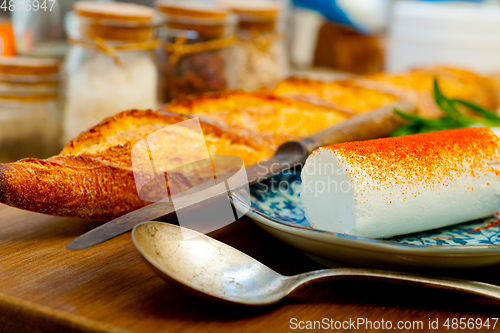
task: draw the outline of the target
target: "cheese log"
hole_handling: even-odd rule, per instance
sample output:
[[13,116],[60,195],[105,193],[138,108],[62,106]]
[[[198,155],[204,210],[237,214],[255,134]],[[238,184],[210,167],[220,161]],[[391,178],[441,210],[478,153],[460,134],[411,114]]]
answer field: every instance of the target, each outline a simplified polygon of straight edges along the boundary
[[500,158],[499,149],[500,140],[489,128],[467,128],[393,138],[339,144],[317,149],[308,158],[302,172],[302,188],[301,199],[307,218],[313,228],[363,237],[384,238],[442,227],[488,216],[500,209],[500,174],[497,167]]

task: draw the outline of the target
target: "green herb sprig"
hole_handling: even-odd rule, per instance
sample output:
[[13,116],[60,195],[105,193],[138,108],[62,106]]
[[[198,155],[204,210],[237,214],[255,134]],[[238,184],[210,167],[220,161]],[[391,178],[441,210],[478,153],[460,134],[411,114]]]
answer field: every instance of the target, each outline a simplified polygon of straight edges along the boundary
[[[458,99],[451,99],[444,96],[439,87],[437,79],[434,79],[434,98],[437,105],[443,111],[444,116],[438,119],[433,119],[425,118],[395,109],[394,112],[410,122],[394,132],[391,136],[399,136],[437,131],[451,129],[468,127],[474,125],[485,126],[489,127],[500,126],[500,116],[493,111],[484,108],[476,104]],[[480,117],[465,116],[457,107],[458,103],[476,112]]]

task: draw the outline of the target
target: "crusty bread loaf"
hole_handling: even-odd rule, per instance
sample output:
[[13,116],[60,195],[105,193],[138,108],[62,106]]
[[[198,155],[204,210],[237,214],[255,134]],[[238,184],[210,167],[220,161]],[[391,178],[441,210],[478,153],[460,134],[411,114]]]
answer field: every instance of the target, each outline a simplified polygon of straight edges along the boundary
[[[105,220],[117,217],[151,203],[139,198],[134,179],[131,158],[131,149],[136,143],[150,134],[170,125],[180,122],[189,118],[169,113],[131,110],[120,113],[103,121],[80,135],[74,140],[68,143],[60,154],[45,160],[25,159],[17,162],[0,165],[0,202],[19,208],[51,215]],[[234,133],[230,133],[210,124],[202,123],[201,125],[209,152],[215,155],[233,155],[241,157],[246,165],[253,164],[272,155],[274,151],[269,148],[270,144],[265,139],[256,137],[249,139]],[[190,187],[190,183],[184,184],[185,178],[174,184],[169,177],[169,186],[178,188]],[[167,149],[165,156],[170,156]]]
[[[148,204],[138,196],[132,168],[131,152],[134,145],[147,136],[165,127],[182,121],[194,116],[200,117],[207,147],[210,155],[231,155],[241,157],[247,166],[271,157],[281,143],[307,136],[318,130],[347,118],[351,113],[262,93],[249,93],[238,91],[230,91],[221,93],[207,94],[185,97],[171,103],[164,111],[125,111],[105,120],[83,133],[67,144],[60,154],[45,160],[31,159],[0,165],[0,202],[19,208],[52,215],[106,220],[117,217]],[[169,191],[176,193],[198,184],[207,174],[195,173],[168,178]],[[168,151],[170,145],[166,143],[165,157],[177,155]]]
[[276,149],[280,144],[290,140],[297,140],[308,136],[324,128],[351,117],[355,112],[351,110],[311,104],[305,101],[295,100],[271,94],[267,92],[247,92],[235,90],[216,93],[200,94],[181,97],[167,105],[164,109],[175,113],[196,115],[205,121],[213,123],[232,132],[245,133],[249,136],[255,135],[266,138],[273,143],[272,149]]
[[[400,74],[377,74],[345,81],[330,83],[298,79],[290,79],[278,84],[273,94],[269,91],[250,92],[230,91],[189,96],[179,98],[159,111],[126,111],[106,119],[69,142],[60,154],[45,160],[31,159],[0,165],[0,202],[19,208],[52,215],[106,220],[117,217],[149,204],[138,196],[132,168],[131,151],[135,144],[149,135],[165,127],[196,116],[202,120],[201,125],[210,155],[231,155],[241,157],[246,165],[254,164],[263,159],[271,157],[279,145],[285,141],[301,139],[360,112],[367,111],[393,102],[398,98],[406,98],[417,102],[422,116],[435,116],[439,114],[432,97],[432,82],[437,76],[445,94],[451,97],[474,101],[488,108],[495,108],[499,105],[493,86],[500,81],[497,77],[485,78],[463,70],[440,67],[413,71]],[[169,190],[177,192],[194,185],[207,175],[195,169],[190,175],[168,178]],[[170,149],[175,149],[165,143],[165,160],[175,155]]]
[[271,92],[275,94],[293,99],[304,100],[315,104],[328,106],[356,112],[363,112],[375,109],[385,105],[393,103],[400,99],[400,98],[392,94],[358,85],[352,80],[343,80],[328,82],[303,78],[298,78],[292,77],[277,83]]
[[433,83],[435,78],[437,78],[441,89],[447,97],[461,99],[473,102],[487,108],[494,109],[498,107],[499,102],[494,89],[490,80],[467,70],[443,66],[432,66],[434,67],[420,68],[408,72],[396,73],[378,73],[354,79],[356,83],[370,88],[391,93],[414,102],[417,104],[420,116],[436,118],[442,115],[434,100],[433,93]]
[[[305,100],[312,103],[340,108],[346,108],[358,112],[362,112],[392,103],[399,99],[407,99],[417,104],[419,115],[426,117],[438,117],[442,115],[433,98],[433,82],[436,77],[444,94],[451,98],[458,98],[476,103],[490,109],[496,109],[500,101],[500,84],[495,76],[486,78],[466,70],[442,66],[436,66],[398,73],[386,73],[382,72],[346,80],[327,82],[305,79],[290,78],[278,83],[270,92],[295,99]],[[499,88],[494,88],[495,82]]]
[[[496,93],[497,99],[500,103],[500,73],[496,73],[489,76],[488,79],[495,93]],[[497,108],[498,112],[500,112],[500,107]]]

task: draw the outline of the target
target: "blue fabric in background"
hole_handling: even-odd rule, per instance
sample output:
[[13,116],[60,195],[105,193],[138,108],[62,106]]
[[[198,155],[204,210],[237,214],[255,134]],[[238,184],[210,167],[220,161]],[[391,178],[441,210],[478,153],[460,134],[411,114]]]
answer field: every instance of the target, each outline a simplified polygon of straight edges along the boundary
[[[363,29],[360,25],[359,22],[357,23],[350,19],[349,14],[343,11],[338,5],[336,0],[293,0],[294,5],[300,7],[310,9],[320,13],[327,19],[336,23],[349,26],[354,28],[362,33],[369,33],[369,31],[363,31]],[[458,1],[456,0],[420,0],[418,1],[441,2],[445,2]],[[487,0],[460,0],[466,2],[483,2]]]
[[294,4],[299,7],[310,9],[318,12],[326,18],[331,21],[342,24],[346,25],[353,26],[352,22],[348,17],[346,13],[339,8],[335,0],[293,0]]

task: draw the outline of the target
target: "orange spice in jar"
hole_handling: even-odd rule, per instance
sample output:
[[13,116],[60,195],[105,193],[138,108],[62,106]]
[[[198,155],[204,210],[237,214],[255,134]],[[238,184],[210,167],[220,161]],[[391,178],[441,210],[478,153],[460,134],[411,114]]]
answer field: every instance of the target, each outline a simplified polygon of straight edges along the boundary
[[238,41],[232,50],[237,88],[251,91],[264,87],[269,87],[288,76],[288,60],[285,42],[285,36],[281,26],[281,20],[283,12],[283,5],[282,1],[258,0],[254,1],[234,0],[218,0],[219,4],[230,8],[239,18],[237,33]]
[[0,57],[0,162],[10,162],[29,157],[45,158],[57,153],[60,149],[59,140],[59,134],[60,114],[58,88],[59,78],[59,64],[58,60],[20,57]]
[[234,87],[233,71],[229,52],[235,42],[234,33],[234,27],[236,23],[236,17],[225,7],[211,4],[173,1],[158,1],[157,6],[165,21],[161,33],[162,45],[158,52],[159,65],[162,76],[162,84],[160,90],[163,102],[167,102],[180,95],[194,93],[219,91]]
[[72,45],[68,52],[64,68],[65,84],[63,142],[69,141],[88,128],[95,125],[105,118],[127,109],[146,109],[158,107],[158,74],[154,50],[158,45],[156,34],[159,20],[154,9],[140,5],[128,3],[79,1],[74,4],[74,11],[69,14],[69,23],[67,28],[68,40]]

